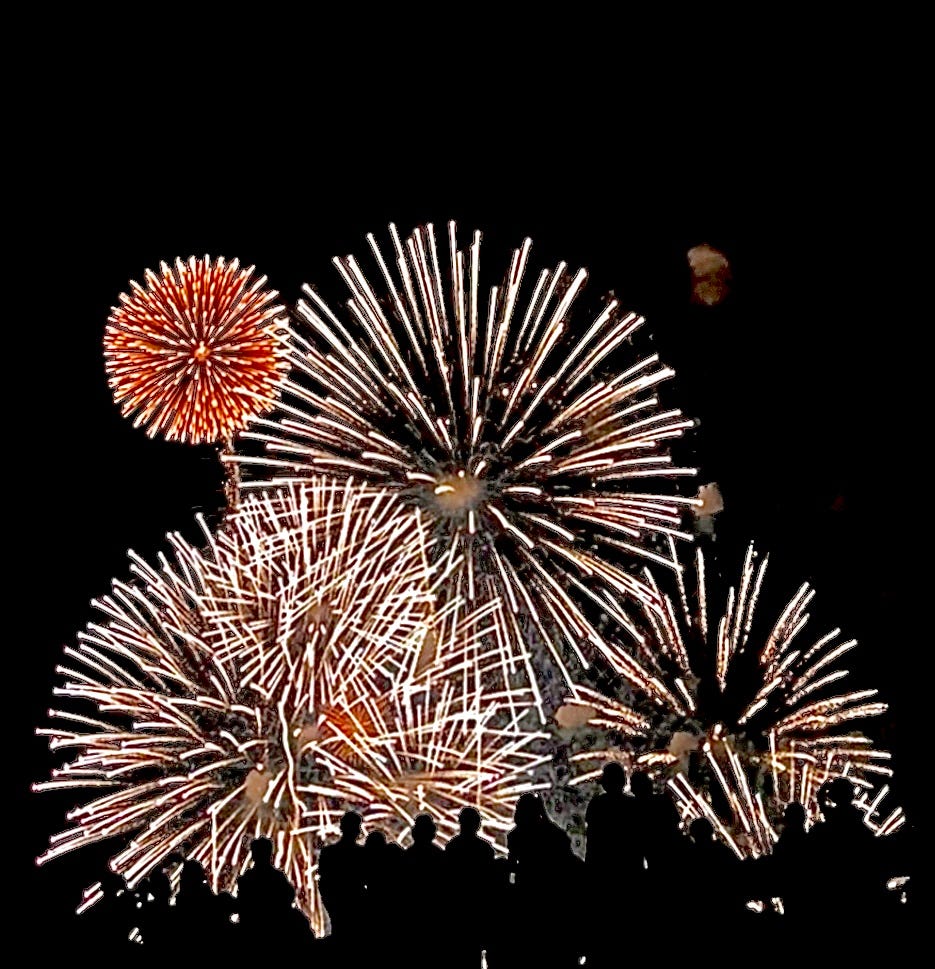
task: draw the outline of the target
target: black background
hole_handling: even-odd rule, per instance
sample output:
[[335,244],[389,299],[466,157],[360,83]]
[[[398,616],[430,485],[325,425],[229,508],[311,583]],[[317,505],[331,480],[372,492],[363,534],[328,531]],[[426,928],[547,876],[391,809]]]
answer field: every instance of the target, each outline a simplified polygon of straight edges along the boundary
[[[193,512],[220,508],[222,476],[214,451],[151,440],[120,416],[106,385],[100,339],[110,307],[129,282],[162,260],[208,253],[255,264],[288,304],[305,281],[339,292],[332,255],[364,252],[364,233],[456,219],[462,236],[482,229],[488,286],[525,235],[532,236],[535,268],[562,260],[590,269],[589,297],[613,289],[624,304],[646,315],[654,346],[678,371],[665,396],[700,423],[690,440],[702,481],[719,481],[727,508],[718,521],[718,544],[738,562],[749,539],[772,553],[771,580],[789,595],[806,578],[817,587],[814,624],[860,638],[860,656],[851,664],[861,685],[876,686],[890,707],[877,732],[894,753],[893,801],[920,821],[927,744],[928,596],[918,580],[928,569],[928,442],[919,401],[930,312],[919,294],[927,222],[912,71],[890,50],[885,67],[869,56],[816,53],[803,40],[759,70],[716,70],[710,61],[676,80],[666,65],[634,69],[625,47],[594,53],[594,73],[544,58],[531,76],[520,62],[501,79],[490,74],[490,59],[507,68],[518,49],[482,40],[431,69],[385,43],[383,58],[355,49],[353,34],[341,32],[253,65],[249,38],[207,54],[193,41],[143,52],[129,31],[113,46],[72,43],[62,25],[54,47],[36,44],[49,85],[20,91],[11,106],[16,174],[6,185],[10,231],[6,433],[7,618],[6,728],[16,761],[11,780],[15,881],[30,888],[19,900],[46,907],[53,928],[64,920],[107,853],[81,852],[37,870],[32,861],[63,826],[68,797],[30,794],[29,783],[44,778],[53,762],[33,730],[45,720],[60,650],[92,616],[89,601],[127,573],[127,547],[151,559],[170,529],[193,536]],[[686,251],[704,241],[728,254],[734,278],[731,294],[719,308],[692,305]]]

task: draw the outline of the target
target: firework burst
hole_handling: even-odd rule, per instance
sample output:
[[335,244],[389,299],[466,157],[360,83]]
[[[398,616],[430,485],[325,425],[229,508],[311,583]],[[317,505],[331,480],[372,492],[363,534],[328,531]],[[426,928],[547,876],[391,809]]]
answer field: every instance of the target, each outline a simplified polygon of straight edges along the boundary
[[674,464],[667,447],[693,424],[678,411],[660,406],[657,387],[674,374],[653,355],[627,359],[623,349],[644,321],[609,298],[594,318],[572,326],[572,312],[588,275],[561,264],[526,283],[531,240],[515,250],[503,283],[484,294],[480,282],[480,232],[467,249],[459,249],[453,222],[449,224],[446,286],[432,225],[417,229],[404,243],[391,225],[392,251],[385,254],[369,235],[376,289],[353,255],[333,260],[351,296],[341,320],[308,285],[296,311],[304,330],[291,335],[291,370],[276,414],[254,421],[227,459],[248,471],[255,487],[325,473],[358,476],[392,489],[421,509],[432,530],[437,554],[463,559],[452,588],[467,601],[499,596],[548,649],[565,682],[572,680],[565,661],[570,653],[587,666],[587,644],[602,650],[603,641],[583,609],[598,599],[595,583],[606,589],[597,605],[623,627],[630,623],[623,601],[652,598],[652,591],[613,561],[628,556],[664,560],[654,548],[660,536],[688,537],[680,530],[683,511],[694,500],[677,495],[673,481],[694,471]]
[[562,711],[563,717],[620,741],[573,753],[570,760],[592,768],[577,777],[578,784],[598,775],[601,761],[616,758],[667,776],[686,817],[701,813],[720,818],[715,826],[735,849],[763,852],[771,842],[771,825],[787,802],[799,799],[814,816],[817,787],[834,776],[845,775],[869,789],[872,779],[890,775],[889,755],[851,725],[886,711],[873,689],[837,691],[848,674],[837,662],[857,644],[835,629],[811,641],[805,632],[814,591],[803,583],[769,629],[759,633],[754,616],[769,560],[748,547],[738,584],[729,589],[722,615],[710,618],[702,549],[696,551],[694,589],[687,588],[684,571],[676,573],[677,595],[666,595],[647,569],[647,583],[659,593],[662,608],[644,607],[639,640],[630,651],[617,644],[609,662],[614,675],[626,684],[625,699],[583,685],[574,689]]
[[281,305],[273,305],[278,293],[265,289],[266,276],[253,280],[253,267],[241,270],[238,261],[212,260],[207,255],[202,259],[177,260],[173,268],[162,262],[159,275],[147,269],[144,287],[131,280],[131,294],[120,294],[120,307],[113,307],[104,336],[105,365],[113,395],[124,416],[136,415],[134,426],[144,425],[149,436],[164,435],[167,439],[196,444],[228,440],[235,432],[246,427],[249,418],[272,408],[278,388],[288,368],[283,342],[288,329]]
[[385,493],[346,483],[317,480],[306,487],[247,499],[201,550],[172,535],[174,561],[162,556],[158,571],[131,553],[133,578],[94,603],[105,621],[89,625],[59,671],[67,682],[55,691],[70,707],[49,712],[55,726],[40,730],[54,751],[74,750],[74,757],[36,790],[69,788],[101,793],[68,814],[73,827],[53,837],[40,862],[117,835],[127,840],[110,865],[134,884],[176,851],[203,863],[215,889],[231,889],[249,860],[249,840],[262,835],[274,840],[277,862],[297,888],[299,901],[318,932],[325,926],[315,875],[318,846],[338,832],[340,816],[351,807],[401,837],[421,809],[435,814],[443,832],[454,828],[460,807],[474,804],[501,830],[508,828],[515,796],[532,785],[531,773],[546,757],[535,750],[539,735],[524,726],[530,698],[522,693],[489,695],[479,687],[486,664],[498,664],[505,632],[496,600],[467,613],[452,601],[436,609],[435,590],[445,574],[425,561],[425,524]]

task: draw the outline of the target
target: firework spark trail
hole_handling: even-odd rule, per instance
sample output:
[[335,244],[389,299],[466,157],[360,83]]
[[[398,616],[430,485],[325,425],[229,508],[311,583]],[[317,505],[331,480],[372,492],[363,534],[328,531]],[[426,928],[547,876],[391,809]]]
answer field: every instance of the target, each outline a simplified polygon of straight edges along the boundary
[[[255,420],[226,459],[250,474],[245,487],[302,479],[315,472],[357,476],[395,490],[422,509],[435,532],[439,553],[463,559],[452,589],[465,600],[498,596],[537,630],[566,681],[568,653],[587,666],[587,651],[606,647],[584,609],[597,607],[627,629],[631,625],[624,603],[653,597],[644,584],[615,563],[622,555],[666,562],[652,547],[660,536],[688,537],[680,528],[684,509],[695,501],[675,493],[674,480],[695,472],[674,464],[667,447],[693,424],[678,411],[661,407],[656,390],[674,374],[652,354],[615,370],[624,347],[644,321],[610,298],[592,321],[572,330],[572,311],[587,278],[584,269],[572,274],[564,262],[526,285],[531,241],[515,250],[505,280],[483,297],[480,280],[480,232],[466,249],[458,249],[454,223],[449,223],[446,287],[433,226],[420,227],[404,242],[391,225],[392,249],[388,254],[368,235],[375,266],[370,278],[353,255],[333,260],[351,296],[341,320],[310,286],[296,309],[304,330],[291,334],[291,372],[275,415]],[[667,483],[661,493],[639,490],[644,478]]]
[[[712,794],[733,818],[732,827],[720,819],[715,826],[734,851],[761,853],[771,846],[771,824],[789,801],[799,800],[813,817],[817,811],[816,792],[823,782],[841,774],[870,789],[879,777],[891,776],[890,754],[850,727],[854,722],[881,715],[887,706],[875,699],[877,690],[838,690],[849,673],[835,664],[857,644],[835,629],[810,641],[805,632],[814,591],[803,583],[766,632],[755,632],[755,613],[768,563],[749,545],[737,584],[728,590],[720,620],[710,626],[704,556],[699,548],[696,553],[696,584],[691,596],[683,572],[676,575],[677,596],[666,595],[649,569],[646,582],[660,595],[661,607],[643,606],[641,634],[629,651],[618,641],[609,657],[612,671],[635,690],[635,697],[620,699],[587,687],[573,687],[565,707],[583,710],[589,724],[622,737],[627,751],[611,746],[575,753],[569,760],[586,768],[575,780],[576,785],[599,776],[601,763],[614,758],[669,776],[669,787],[688,816],[716,816]],[[900,811],[879,824],[885,830],[899,822]],[[757,780],[766,782],[771,793],[764,803]]]
[[159,275],[147,269],[144,286],[131,280],[131,294],[120,294],[121,306],[113,307],[103,341],[109,387],[124,416],[136,415],[134,426],[146,425],[147,434],[196,444],[229,440],[235,432],[246,427],[250,417],[270,410],[289,366],[284,342],[289,329],[282,305],[273,305],[278,293],[265,289],[266,276],[253,280],[253,267],[241,270],[237,259],[230,263],[206,256],[202,259],[176,260],[174,268],[162,262]]
[[89,625],[58,670],[66,680],[54,693],[72,702],[50,713],[54,726],[40,730],[54,751],[72,751],[72,759],[36,790],[78,789],[92,798],[68,814],[73,826],[54,837],[39,863],[119,834],[128,840],[110,863],[133,884],[176,851],[203,863],[215,889],[231,889],[249,859],[249,840],[264,834],[276,845],[275,862],[287,873],[316,932],[325,926],[315,875],[318,844],[338,833],[340,816],[350,807],[402,837],[419,809],[436,814],[443,832],[451,830],[461,805],[477,805],[499,832],[509,826],[515,796],[533,786],[532,771],[547,758],[535,749],[541,736],[525,726],[531,698],[520,690],[491,695],[479,687],[485,665],[498,663],[509,632],[497,600],[469,610],[453,600],[436,609],[434,598],[445,571],[426,564],[424,523],[385,493],[348,483],[317,480],[307,486],[247,499],[201,550],[172,535],[174,561],[162,556],[157,570],[131,553],[133,579],[94,603],[105,619]]
[[[775,787],[768,800],[754,790],[758,765],[746,761],[733,749],[729,738],[713,737],[703,745],[705,758],[712,767],[722,793],[730,806],[731,820],[728,824],[721,818],[703,789],[692,783],[684,772],[680,771],[667,782],[685,824],[697,817],[706,817],[739,858],[769,854],[778,837],[774,824],[788,804],[796,802],[804,806],[809,824],[819,820],[818,793],[823,784],[837,777],[846,777],[853,782],[855,791],[853,803],[861,811],[866,825],[878,836],[886,836],[900,829],[905,822],[903,810],[897,807],[884,814],[880,807],[890,791],[886,783],[877,787],[872,780],[851,774],[852,764],[840,760],[840,751],[830,752],[823,758],[791,752],[774,754],[767,758],[770,769],[778,770],[783,781]],[[851,743],[870,743],[865,737],[851,737]],[[878,772],[888,774],[888,768],[878,768]],[[879,751],[880,759],[888,757]]]

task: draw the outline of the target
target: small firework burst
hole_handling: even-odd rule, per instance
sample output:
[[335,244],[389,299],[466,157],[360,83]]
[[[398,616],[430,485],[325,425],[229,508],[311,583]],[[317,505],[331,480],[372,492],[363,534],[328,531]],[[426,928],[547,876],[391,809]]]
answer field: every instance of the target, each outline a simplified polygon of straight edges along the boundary
[[325,927],[315,876],[319,844],[338,833],[340,816],[352,808],[401,837],[419,810],[431,811],[450,832],[462,805],[477,805],[500,831],[508,828],[515,796],[533,786],[532,771],[547,758],[535,749],[541,736],[524,725],[531,698],[521,693],[491,695],[481,687],[485,666],[498,663],[505,633],[496,600],[467,613],[455,602],[436,608],[436,589],[444,574],[426,564],[424,523],[385,493],[343,482],[315,480],[305,487],[247,499],[201,550],[171,535],[175,562],[163,556],[158,571],[131,553],[133,582],[114,582],[112,594],[93,603],[105,620],[90,624],[59,670],[66,682],[54,692],[69,701],[68,708],[50,711],[54,726],[40,730],[54,751],[74,750],[73,758],[36,790],[73,789],[99,794],[69,813],[72,827],[54,837],[39,863],[117,835],[127,840],[110,862],[132,885],[176,852],[203,863],[215,890],[232,888],[248,862],[250,839],[266,835],[276,845],[276,863],[287,873],[316,932]]
[[693,591],[677,572],[678,596],[667,596],[647,569],[647,582],[659,592],[662,609],[644,608],[638,644],[629,652],[618,644],[606,655],[613,672],[629,688],[621,698],[584,685],[574,688],[561,711],[563,720],[601,731],[605,740],[593,749],[572,750],[568,760],[589,768],[574,779],[577,784],[595,778],[606,760],[617,759],[667,777],[687,817],[703,813],[720,818],[715,827],[735,850],[756,854],[768,849],[773,823],[786,803],[798,799],[814,815],[818,786],[832,777],[846,775],[869,789],[873,779],[890,775],[889,753],[876,748],[870,739],[850,727],[853,723],[877,716],[886,710],[873,689],[836,692],[849,672],[836,664],[857,642],[843,639],[839,628],[807,642],[808,607],[815,592],[804,583],[781,612],[771,629],[754,633],[754,614],[768,562],[748,547],[738,585],[728,591],[724,612],[709,625],[704,554],[697,549]]
[[463,560],[452,584],[453,594],[467,600],[500,597],[536,641],[560,681],[570,682],[569,658],[587,666],[589,649],[603,646],[590,610],[600,609],[624,627],[630,623],[623,601],[651,598],[654,593],[618,563],[620,559],[664,561],[656,544],[662,536],[688,537],[681,529],[684,510],[696,500],[678,495],[675,483],[695,470],[675,465],[668,447],[694,423],[659,401],[658,388],[674,374],[653,355],[630,356],[627,345],[645,320],[610,300],[588,321],[572,324],[572,311],[588,276],[583,269],[571,274],[564,262],[526,283],[531,240],[515,251],[503,284],[481,292],[479,232],[466,250],[458,247],[454,223],[449,223],[446,285],[432,225],[417,229],[404,243],[391,225],[392,251],[386,255],[370,235],[376,289],[354,256],[333,260],[351,296],[341,320],[310,286],[296,309],[300,326],[291,334],[290,372],[277,411],[238,437],[237,453],[224,456],[252,478],[243,487],[262,487],[319,473],[359,476],[391,489],[421,510],[432,529],[436,554]]
[[225,441],[246,426],[249,418],[270,409],[289,366],[283,344],[288,329],[282,306],[273,304],[278,294],[265,288],[266,277],[253,279],[253,267],[241,270],[238,263],[207,257],[176,261],[174,268],[162,262],[159,275],[147,269],[144,287],[131,280],[131,294],[120,294],[121,305],[112,309],[104,335],[105,364],[112,393],[124,416],[135,415],[134,426],[144,425],[148,435],[195,444]]

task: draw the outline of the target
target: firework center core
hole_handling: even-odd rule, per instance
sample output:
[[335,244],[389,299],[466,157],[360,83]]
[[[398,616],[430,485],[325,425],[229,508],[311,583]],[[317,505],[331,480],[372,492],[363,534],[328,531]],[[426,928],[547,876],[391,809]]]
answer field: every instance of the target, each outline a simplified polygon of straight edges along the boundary
[[454,473],[445,474],[438,477],[432,490],[435,503],[440,510],[449,514],[455,514],[476,508],[482,501],[486,492],[484,484],[478,478],[461,470]]

